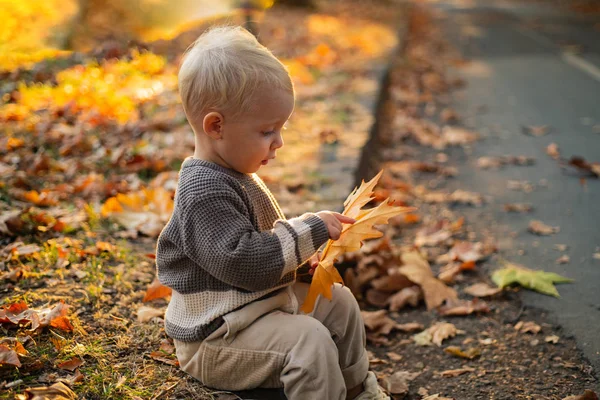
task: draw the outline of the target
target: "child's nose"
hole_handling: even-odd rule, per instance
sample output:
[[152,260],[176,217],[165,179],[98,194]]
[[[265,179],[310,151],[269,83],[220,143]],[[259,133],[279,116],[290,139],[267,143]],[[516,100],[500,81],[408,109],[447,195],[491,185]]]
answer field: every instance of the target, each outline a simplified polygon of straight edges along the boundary
[[274,149],[278,149],[282,147],[283,147],[284,143],[283,139],[281,135],[282,134],[278,134],[271,147]]

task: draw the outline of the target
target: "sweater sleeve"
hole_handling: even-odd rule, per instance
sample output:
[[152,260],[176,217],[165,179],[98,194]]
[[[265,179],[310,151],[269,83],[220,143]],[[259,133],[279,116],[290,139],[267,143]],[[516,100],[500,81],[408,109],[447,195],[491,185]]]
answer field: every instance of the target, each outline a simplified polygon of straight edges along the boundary
[[328,240],[328,232],[325,224],[317,215],[309,213],[287,220],[277,220],[272,230],[260,232],[253,225],[248,211],[242,199],[233,191],[218,191],[200,196],[182,210],[178,215],[184,252],[192,260],[214,277],[230,285],[251,291],[257,291],[267,289],[276,285],[284,275],[294,270],[316,252],[319,247]]

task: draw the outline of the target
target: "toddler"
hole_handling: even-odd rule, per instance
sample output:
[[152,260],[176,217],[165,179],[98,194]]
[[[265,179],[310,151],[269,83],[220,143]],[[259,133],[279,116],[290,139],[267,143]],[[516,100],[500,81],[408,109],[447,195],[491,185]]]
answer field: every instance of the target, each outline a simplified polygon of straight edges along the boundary
[[298,311],[308,291],[309,284],[296,282],[296,269],[307,261],[314,270],[318,262],[317,251],[327,240],[339,238],[343,225],[353,223],[353,219],[331,211],[308,213],[296,218],[286,219],[274,197],[255,173],[276,157],[277,150],[283,146],[282,129],[294,109],[294,88],[286,67],[242,27],[215,27],[201,36],[186,53],[179,72],[179,88],[185,113],[195,134],[195,153],[181,165],[173,215],[158,239],[156,262],[161,283],[173,289],[165,319],[166,334],[173,338],[181,368],[207,386],[225,390],[283,387],[288,400],[390,399],[382,391],[373,372],[369,372],[364,326],[356,300],[346,287],[335,284],[332,301],[318,297],[314,311],[307,315]]

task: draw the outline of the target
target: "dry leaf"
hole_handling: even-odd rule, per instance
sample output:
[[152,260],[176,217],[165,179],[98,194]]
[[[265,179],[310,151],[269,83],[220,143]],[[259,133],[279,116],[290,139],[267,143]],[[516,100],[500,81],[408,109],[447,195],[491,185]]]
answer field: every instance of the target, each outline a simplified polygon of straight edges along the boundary
[[549,226],[538,220],[532,220],[529,224],[528,229],[529,231],[538,235],[551,235],[555,233],[559,232],[560,228],[558,227],[553,227]]
[[398,207],[391,205],[386,201],[374,208],[367,210],[359,209],[372,199],[372,191],[383,171],[367,183],[363,181],[360,187],[354,190],[344,203],[345,209],[343,214],[356,219],[355,223],[351,225],[345,225],[338,240],[334,241],[329,240],[322,254],[320,262],[315,270],[309,290],[301,309],[305,313],[309,313],[313,310],[317,297],[321,295],[328,299],[332,298],[331,289],[334,283],[344,283],[333,263],[340,258],[342,254],[359,250],[363,241],[383,236],[382,232],[374,229],[374,225],[386,224],[391,217],[413,210],[412,208]]
[[442,138],[445,143],[452,146],[455,145],[463,145],[471,143],[479,139],[479,135],[473,132],[469,131],[465,129],[452,126],[444,126],[442,133]]
[[483,197],[480,193],[470,192],[458,189],[453,192],[449,197],[449,202],[471,205],[479,207],[483,204]]
[[535,136],[538,137],[543,136],[547,134],[549,130],[549,126],[545,125],[543,125],[537,126],[534,125],[530,126],[522,126],[522,129],[523,133],[531,136]]
[[150,189],[146,189],[128,194],[118,194],[117,196],[109,198],[102,206],[101,213],[103,217],[111,216],[120,224],[128,229],[134,229],[148,236],[155,237],[159,234],[164,226],[168,222],[173,210],[173,202],[170,192],[160,187]]
[[439,347],[441,347],[442,341],[448,338],[454,337],[457,333],[462,333],[462,331],[457,330],[453,324],[444,322],[438,322],[431,326],[427,329],[420,333],[413,336],[413,340],[419,345],[424,346],[428,346],[433,343]]
[[436,246],[450,238],[457,231],[461,228],[465,219],[461,218],[453,224],[446,220],[441,220],[433,225],[423,227],[417,231],[414,243],[416,247],[429,246]]
[[144,323],[148,321],[149,321],[155,317],[160,317],[164,316],[164,310],[154,308],[147,306],[142,306],[138,309],[137,314],[137,318],[138,322]]
[[441,398],[439,394],[433,394],[435,395],[430,395],[422,398],[421,400],[455,400],[454,398],[442,397]]
[[528,213],[533,211],[533,206],[529,204],[523,203],[509,203],[504,205],[504,210],[507,212],[524,213]]
[[477,357],[481,354],[480,350],[476,348],[471,348],[465,351],[456,346],[450,346],[444,349],[445,352],[458,357],[463,358],[469,359],[473,359]]
[[21,363],[19,359],[18,355],[16,351],[11,349],[7,346],[3,344],[0,344],[0,365],[12,365],[17,367],[21,367]]
[[172,293],[172,289],[161,284],[157,277],[155,278],[148,288],[144,297],[142,301],[147,302],[156,299],[164,298],[170,296]]
[[423,291],[426,304],[428,310],[436,308],[448,299],[452,300],[457,299],[457,294],[455,290],[447,286],[441,281],[435,278],[428,263],[417,251],[402,254],[401,258],[404,265],[400,268],[400,272],[406,276],[410,280],[421,287]]
[[565,283],[572,282],[572,279],[566,278],[558,274],[550,272],[531,270],[519,265],[505,262],[506,267],[495,271],[492,275],[492,280],[498,287],[502,288],[514,284],[518,284],[529,289],[535,290],[541,293],[557,297],[560,297],[558,292],[554,285],[556,283]]
[[563,255],[556,260],[556,264],[568,264],[570,261],[570,257],[567,255]]
[[540,326],[534,322],[530,321],[525,322],[521,321],[519,321],[514,327],[514,329],[522,333],[529,333],[536,334],[540,332],[541,330],[541,326]]
[[495,295],[501,292],[502,288],[492,287],[485,283],[478,283],[470,286],[464,289],[464,293],[468,294],[475,297],[486,297]]
[[545,336],[545,342],[549,343],[553,343],[554,344],[558,343],[560,338],[556,335]]
[[455,377],[464,374],[464,373],[473,372],[475,371],[475,368],[467,367],[458,369],[451,370],[447,370],[440,373],[441,376],[448,377]]
[[26,395],[28,400],[77,400],[77,395],[67,386],[63,382],[58,382],[48,387],[30,388],[25,390]]
[[389,393],[395,395],[404,395],[408,393],[409,387],[409,382],[413,380],[420,375],[420,372],[411,373],[406,371],[398,371],[390,376],[383,379],[384,386]]
[[481,313],[489,312],[490,310],[489,306],[483,301],[476,298],[472,300],[452,300],[448,301],[445,305],[440,307],[438,311],[440,315],[445,316],[470,315],[468,314],[483,312]]
[[57,367],[60,369],[67,370],[72,372],[73,371],[82,365],[83,365],[84,361],[78,357],[74,356],[69,360],[58,364]]
[[454,260],[459,260],[465,262],[471,261],[476,262],[480,260],[484,257],[483,250],[483,244],[480,242],[473,243],[469,242],[457,242],[452,248],[449,253],[449,256]]
[[395,362],[401,361],[403,358],[403,356],[398,354],[394,352],[387,352],[386,354],[389,359]]
[[419,286],[412,286],[401,290],[397,293],[389,298],[388,301],[390,307],[390,311],[397,311],[403,308],[408,304],[409,304],[415,308],[423,297],[423,292]]
[[598,400],[598,397],[595,392],[594,392],[590,390],[585,390],[583,395],[577,395],[569,396],[563,399],[564,400]]
[[382,334],[386,335],[395,329],[406,332],[418,329],[422,329],[422,325],[416,323],[400,324],[387,316],[387,311],[385,310],[372,311],[374,312],[365,311],[361,311],[362,318],[367,329],[377,334]]
[[554,159],[558,159],[560,158],[560,154],[558,145],[556,143],[552,143],[548,145],[546,149],[547,154],[551,156]]
[[395,269],[389,269],[388,271],[389,275],[386,275],[371,281],[371,286],[376,289],[380,291],[389,292],[396,292],[403,289],[413,286],[413,283]]
[[387,306],[388,302],[388,298],[390,297],[390,293],[386,292],[379,291],[375,289],[369,289],[366,293],[365,298],[368,303],[379,308],[383,308]]

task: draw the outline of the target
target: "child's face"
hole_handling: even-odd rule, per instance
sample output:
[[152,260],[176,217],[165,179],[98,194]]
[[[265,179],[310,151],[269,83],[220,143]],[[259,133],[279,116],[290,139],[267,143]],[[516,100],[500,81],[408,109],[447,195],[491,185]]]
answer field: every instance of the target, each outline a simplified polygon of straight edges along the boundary
[[228,121],[227,116],[225,116],[222,128],[222,139],[216,143],[215,150],[225,166],[243,173],[255,173],[270,160],[275,158],[276,150],[283,146],[282,130],[284,125],[289,118],[294,108],[294,96],[280,89],[266,90],[256,95],[254,104],[251,110],[234,121]]

